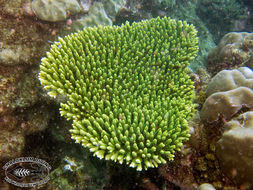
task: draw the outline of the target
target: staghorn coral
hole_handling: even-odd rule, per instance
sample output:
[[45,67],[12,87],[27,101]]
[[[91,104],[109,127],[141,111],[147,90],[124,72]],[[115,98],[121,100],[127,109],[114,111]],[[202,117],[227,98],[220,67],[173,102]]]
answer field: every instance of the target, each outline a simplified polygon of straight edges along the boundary
[[198,49],[196,31],[192,25],[166,17],[162,19],[158,18],[131,24],[127,23],[121,26],[112,26],[88,28],[65,37],[52,45],[51,50],[47,53],[47,57],[42,59],[39,76],[41,83],[52,97],[63,95],[67,96],[68,101],[61,104],[61,115],[73,121],[72,138],[77,142],[88,148],[98,157],[126,164],[139,170],[156,167],[160,164],[173,159],[176,150],[180,150],[183,144],[190,136],[187,120],[191,118],[195,106],[192,102],[194,95],[194,86],[187,73],[187,67],[189,63],[196,55]]

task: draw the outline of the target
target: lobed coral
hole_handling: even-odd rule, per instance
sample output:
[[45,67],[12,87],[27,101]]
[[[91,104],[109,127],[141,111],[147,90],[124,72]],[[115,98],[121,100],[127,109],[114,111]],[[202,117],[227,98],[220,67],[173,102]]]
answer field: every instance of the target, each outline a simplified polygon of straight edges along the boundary
[[251,68],[252,70],[253,68],[252,66],[253,58],[252,54],[253,50],[253,33],[243,32],[231,32],[227,34],[220,40],[220,41],[217,47],[213,48],[213,50],[208,54],[207,68],[210,73],[215,74],[220,71],[224,69],[235,68],[242,66],[246,66]]
[[238,184],[242,185],[243,184],[253,185],[253,162],[252,158],[253,154],[252,150],[253,142],[253,111],[249,111],[240,115],[236,118],[228,122],[224,126],[225,131],[221,139],[217,142],[216,149],[216,153],[223,171],[227,176]]
[[200,112],[200,116],[203,121],[212,123],[216,121],[220,118],[225,119],[223,120],[228,120],[232,118],[232,116],[239,112],[241,109],[245,107],[245,108],[249,109],[253,108],[253,102],[251,101],[253,98],[253,92],[250,88],[244,87],[240,87],[235,89],[223,92],[218,92],[213,94],[207,98]]
[[60,39],[56,42],[52,46],[46,57],[42,59],[39,76],[41,83],[52,97],[63,95],[67,96],[68,101],[61,104],[61,115],[73,121],[72,138],[77,142],[88,148],[98,157],[129,165],[140,170],[158,166],[158,165],[174,158],[175,151],[181,148],[190,135],[187,120],[192,117],[195,106],[192,101],[194,97],[194,85],[187,73],[187,67],[189,63],[196,55],[198,50],[196,32],[193,26],[183,22],[164,17],[144,21],[130,25],[127,23],[121,26],[111,26],[88,28]]
[[[206,131],[210,131],[209,135],[215,145],[214,148],[219,167],[217,172],[221,172],[232,182],[238,185],[244,186],[247,190],[247,185],[253,185],[252,176],[252,163],[250,159],[252,156],[250,149],[252,149],[252,142],[253,134],[252,132],[253,114],[252,110],[253,106],[253,71],[248,67],[239,67],[241,68],[230,70],[224,70],[215,75],[210,82],[206,90],[206,95],[208,96],[200,112],[200,119],[204,122]],[[210,167],[209,163],[207,167]]]
[[242,68],[231,70],[224,70],[218,73],[211,81],[208,85],[206,92],[207,98],[200,112],[200,116],[202,121],[209,122],[214,122],[221,118],[225,120],[229,120],[243,108],[252,109],[253,105],[252,98],[253,100],[253,73],[251,69],[247,67],[240,67]]
[[239,67],[241,68],[230,70],[224,70],[215,75],[209,84],[206,90],[206,95],[209,96],[214,93],[217,92],[219,92],[231,90],[237,88],[241,86],[247,87],[251,89],[253,89],[253,73],[251,69],[247,67]]
[[81,8],[77,0],[53,0],[55,1],[49,0],[33,0],[32,4],[32,8],[37,17],[45,21],[54,22],[66,20],[69,15],[67,14],[76,14],[80,12],[81,10]]

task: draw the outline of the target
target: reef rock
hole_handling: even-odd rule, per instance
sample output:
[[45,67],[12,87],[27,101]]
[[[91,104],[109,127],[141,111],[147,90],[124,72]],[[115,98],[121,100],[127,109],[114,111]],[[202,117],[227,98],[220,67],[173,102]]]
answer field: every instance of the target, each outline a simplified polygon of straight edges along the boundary
[[228,122],[224,125],[225,131],[221,139],[217,142],[216,149],[216,154],[219,160],[221,168],[225,174],[239,185],[253,185],[253,143],[253,111],[249,111]]
[[32,8],[34,11],[37,17],[45,21],[54,22],[66,20],[70,13],[71,14],[76,14],[80,12],[81,10],[81,8],[79,4],[76,0],[34,0],[32,3]]
[[17,131],[13,131],[1,130],[0,137],[0,160],[14,158],[20,156],[24,147],[25,143],[25,139],[23,135]]

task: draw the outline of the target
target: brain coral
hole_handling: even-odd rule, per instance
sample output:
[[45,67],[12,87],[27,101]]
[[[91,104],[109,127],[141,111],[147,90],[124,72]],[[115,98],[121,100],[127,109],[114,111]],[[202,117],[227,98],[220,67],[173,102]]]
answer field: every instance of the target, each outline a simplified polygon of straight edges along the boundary
[[189,138],[189,129],[187,121],[192,115],[195,107],[192,101],[194,97],[194,86],[187,73],[187,67],[198,51],[196,31],[192,25],[165,17],[142,21],[131,25],[127,23],[121,26],[89,27],[65,37],[52,45],[51,49],[42,60],[39,77],[49,95],[55,97],[62,94],[68,97],[68,101],[61,104],[61,114],[69,120],[73,120],[72,138],[77,142],[88,148],[98,157],[129,165],[140,170],[149,168],[173,159],[175,151],[180,149],[185,141]]

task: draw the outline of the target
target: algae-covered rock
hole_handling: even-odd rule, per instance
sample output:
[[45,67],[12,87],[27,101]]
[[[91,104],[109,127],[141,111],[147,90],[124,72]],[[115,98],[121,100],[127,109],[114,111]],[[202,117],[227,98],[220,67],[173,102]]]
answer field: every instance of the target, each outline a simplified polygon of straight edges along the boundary
[[96,162],[90,156],[89,158],[89,154],[86,149],[85,151],[77,152],[78,156],[74,154],[73,156],[67,156],[63,157],[60,165],[50,173],[50,182],[53,188],[53,189],[70,190],[82,189],[83,190],[100,190],[104,189],[106,182],[106,167],[103,165],[96,165]]
[[218,158],[223,172],[231,179],[240,185],[244,184],[248,184],[253,185],[253,143],[253,111],[250,111],[243,114],[232,120],[224,125],[224,129],[226,130],[222,136],[222,138],[217,142],[216,149],[216,154]]
[[87,13],[88,11],[89,13],[89,10],[93,1],[94,0],[80,0],[80,4],[82,8],[83,12]]
[[81,10],[79,3],[75,0],[34,0],[32,3],[32,7],[37,17],[45,21],[54,22],[66,20],[69,15],[67,14],[76,14],[80,12]]
[[20,59],[21,55],[22,52],[17,49],[15,51],[10,49],[2,49],[0,52],[0,62],[2,62],[4,64],[9,64],[18,63]]
[[102,0],[102,2],[104,6],[106,12],[108,16],[112,19],[114,19],[121,8],[122,9],[126,4],[126,0]]
[[215,75],[211,81],[208,85],[206,92],[206,95],[209,96],[214,93],[217,92],[219,92],[231,90],[241,86],[247,87],[251,89],[253,89],[253,72],[250,68],[246,67],[242,67],[237,69],[231,70],[224,70]]
[[30,108],[29,112],[27,113],[26,114],[26,120],[27,120],[24,125],[25,125],[23,130],[24,134],[28,135],[34,133],[43,131],[47,128],[49,121],[53,115],[51,111],[50,113],[50,107],[49,109],[46,105],[38,106],[38,105],[33,108]]
[[24,147],[25,143],[25,139],[22,133],[20,133],[16,130],[12,131],[8,131],[3,128],[2,130],[1,128],[0,139],[0,160],[13,158],[18,157],[20,156]]
[[110,26],[112,25],[112,21],[108,16],[106,12],[102,3],[100,2],[94,2],[92,6],[90,7],[89,12],[87,15],[85,15],[73,22],[72,27],[75,31],[83,29],[85,27],[92,27],[100,25],[104,26],[108,25]]
[[239,111],[243,106],[249,109],[253,107],[253,90],[249,88],[245,87],[240,87],[235,89],[223,92],[217,92],[208,97],[205,102],[200,112],[200,116],[202,121],[209,122],[214,122],[218,120],[221,117],[226,120],[231,119],[231,117]]
[[19,45],[14,45],[16,46],[10,45],[12,46],[7,46],[4,48],[0,49],[0,64],[3,65],[8,65],[12,66],[23,63],[29,63],[31,56],[32,52],[30,48]]

